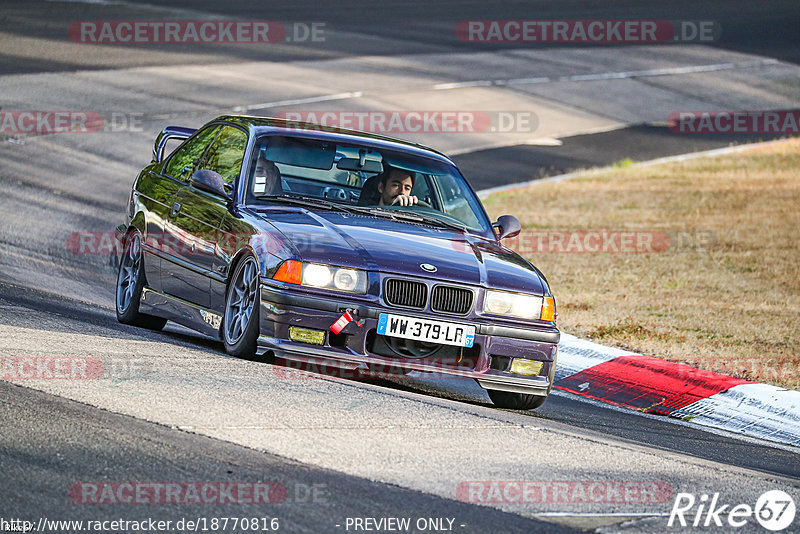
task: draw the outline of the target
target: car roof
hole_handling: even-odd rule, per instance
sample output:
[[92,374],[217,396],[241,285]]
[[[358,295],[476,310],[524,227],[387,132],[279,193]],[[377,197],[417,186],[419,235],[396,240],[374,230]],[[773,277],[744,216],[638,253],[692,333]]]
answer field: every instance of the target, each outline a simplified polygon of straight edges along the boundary
[[227,122],[238,125],[249,130],[254,130],[256,135],[282,134],[315,139],[354,144],[358,144],[378,149],[388,149],[434,159],[455,166],[454,162],[448,157],[442,153],[423,145],[376,134],[354,130],[324,126],[312,123],[297,121],[289,121],[277,118],[234,115],[219,116],[213,122]]

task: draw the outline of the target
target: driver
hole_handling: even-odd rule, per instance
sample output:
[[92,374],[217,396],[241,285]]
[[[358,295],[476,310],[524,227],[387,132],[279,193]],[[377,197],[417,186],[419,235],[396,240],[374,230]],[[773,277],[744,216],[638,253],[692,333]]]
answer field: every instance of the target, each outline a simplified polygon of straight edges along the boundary
[[378,177],[379,181],[377,186],[380,197],[378,206],[388,206],[396,204],[402,206],[410,206],[418,203],[418,197],[411,194],[414,183],[414,173],[401,169],[389,167]]
[[280,172],[275,163],[267,159],[263,152],[259,152],[253,176],[253,191],[256,196],[268,196],[281,195],[283,192]]

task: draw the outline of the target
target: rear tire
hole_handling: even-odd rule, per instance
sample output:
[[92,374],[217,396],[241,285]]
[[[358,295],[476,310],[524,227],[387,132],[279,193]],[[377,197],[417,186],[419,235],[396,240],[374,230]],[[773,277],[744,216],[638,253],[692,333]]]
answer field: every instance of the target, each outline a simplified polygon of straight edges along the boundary
[[527,394],[509,392],[496,390],[486,390],[494,405],[500,408],[519,410],[530,410],[538,408],[544,404],[548,396],[542,396]]
[[222,323],[222,336],[227,354],[237,357],[248,359],[254,359],[256,352],[259,333],[260,279],[258,262],[254,256],[248,255],[238,263],[227,289],[226,296],[225,312]]
[[139,312],[139,305],[145,281],[143,259],[141,247],[141,235],[137,232],[133,232],[126,235],[123,254],[119,266],[116,290],[116,312],[117,318],[120,323],[141,327],[153,330],[160,330],[166,325],[166,319]]

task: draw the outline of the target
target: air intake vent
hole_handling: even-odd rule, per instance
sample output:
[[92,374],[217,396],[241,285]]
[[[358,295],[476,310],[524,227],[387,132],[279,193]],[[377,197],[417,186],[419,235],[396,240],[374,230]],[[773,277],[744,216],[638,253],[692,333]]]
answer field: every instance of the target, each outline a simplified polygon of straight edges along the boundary
[[431,303],[431,309],[436,312],[459,314],[465,314],[469,312],[472,306],[473,300],[473,293],[471,290],[450,286],[439,285],[433,288]]
[[385,284],[385,289],[384,298],[388,304],[395,306],[418,309],[424,309],[427,299],[427,287],[424,283],[406,280],[396,279],[388,279]]

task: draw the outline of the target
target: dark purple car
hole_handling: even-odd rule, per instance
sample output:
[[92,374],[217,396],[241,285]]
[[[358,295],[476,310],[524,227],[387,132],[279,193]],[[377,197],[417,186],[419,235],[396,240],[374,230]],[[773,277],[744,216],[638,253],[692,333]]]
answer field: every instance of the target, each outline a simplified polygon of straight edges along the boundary
[[[555,324],[555,303],[542,272],[500,242],[520,232],[518,219],[505,215],[492,224],[474,192],[449,158],[433,150],[411,143],[363,133],[263,118],[223,116],[196,130],[169,126],[156,138],[153,161],[140,173],[132,188],[125,223],[117,229],[124,246],[116,292],[117,318],[124,323],[160,329],[168,319],[222,340],[228,353],[242,357],[267,356],[356,370],[426,371],[475,379],[498,407],[532,409],[543,404],[552,386],[559,332]],[[182,142],[170,155],[164,156],[169,140]]]

